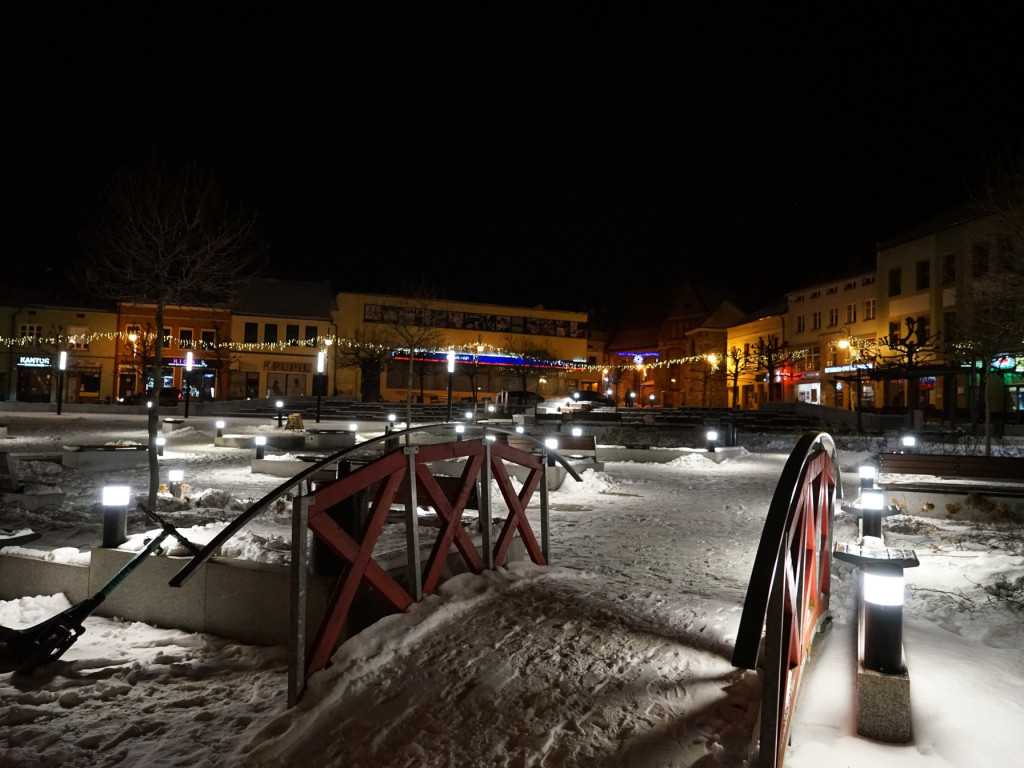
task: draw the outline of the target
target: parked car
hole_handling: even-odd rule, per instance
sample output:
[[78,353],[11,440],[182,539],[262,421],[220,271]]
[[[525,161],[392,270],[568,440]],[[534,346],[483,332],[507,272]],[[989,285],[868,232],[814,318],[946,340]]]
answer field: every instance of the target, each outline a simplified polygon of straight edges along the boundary
[[[164,407],[172,407],[177,405],[182,397],[181,389],[164,387],[160,390],[159,406]],[[153,390],[148,390],[144,393],[140,393],[125,397],[118,402],[127,405],[141,405],[152,401],[153,397]]]
[[595,391],[577,391],[564,396],[545,398],[537,407],[537,413],[556,413],[575,410],[592,410],[600,408],[615,408],[615,401],[603,394]]

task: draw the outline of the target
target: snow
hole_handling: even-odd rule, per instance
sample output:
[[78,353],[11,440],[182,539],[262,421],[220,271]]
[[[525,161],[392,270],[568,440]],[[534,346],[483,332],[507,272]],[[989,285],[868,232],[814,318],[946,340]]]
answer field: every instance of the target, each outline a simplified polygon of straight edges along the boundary
[[[59,661],[26,677],[0,673],[0,766],[508,766],[744,766],[758,710],[758,675],[730,665],[743,598],[768,504],[794,439],[777,435],[765,440],[741,435],[744,451],[718,464],[691,453],[667,463],[611,462],[550,494],[552,567],[519,562],[493,572],[457,576],[407,612],[386,618],[345,642],[294,710],[285,708],[286,656],[284,649],[246,646],[221,638],[111,619],[89,618],[85,633]],[[850,564],[834,563],[831,607],[835,623],[804,680],[785,766],[855,765],[888,768],[1021,764],[1017,732],[1024,717],[1024,632],[1019,609],[995,595],[1024,576],[1020,532],[1006,526],[897,515],[884,521],[886,544],[915,548],[922,566],[907,571],[904,638],[911,681],[914,739],[907,745],[886,745],[855,735],[856,573]],[[14,550],[55,560],[80,561],[100,536],[96,502],[102,478],[45,460],[63,445],[146,439],[141,417],[63,414],[4,414],[9,436],[0,448],[36,454],[24,467],[32,484],[58,485],[66,496],[61,506],[28,512],[11,504],[0,506],[0,527],[41,531],[44,537]],[[163,466],[184,469],[188,500],[161,497],[161,513],[200,544],[282,479],[250,472],[250,449],[213,447],[213,419],[191,418],[187,427],[168,433]],[[286,561],[290,522],[283,510],[270,510],[228,545],[233,556]],[[0,625],[30,627],[69,605],[59,593],[0,602]],[[856,485],[856,467],[878,444],[837,439],[847,489]],[[856,518],[837,508],[836,540],[854,542]],[[133,514],[127,548],[138,549],[153,523]],[[145,489],[145,468],[128,473],[134,489]],[[528,515],[539,531],[536,502]]]

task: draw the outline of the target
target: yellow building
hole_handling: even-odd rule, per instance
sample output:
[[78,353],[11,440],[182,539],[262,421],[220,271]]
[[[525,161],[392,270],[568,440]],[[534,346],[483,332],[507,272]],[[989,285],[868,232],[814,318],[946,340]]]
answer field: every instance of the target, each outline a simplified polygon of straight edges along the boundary
[[[85,302],[79,297],[63,297],[52,289],[35,295],[30,291],[6,295],[0,304],[0,335],[6,337],[6,343],[0,344],[0,398],[25,402],[56,402],[59,396],[66,403],[87,403],[110,402],[114,387],[114,363],[117,314],[107,306]],[[62,354],[65,368],[60,371]]]
[[411,378],[413,398],[443,403],[447,398],[449,351],[455,354],[451,377],[454,398],[458,400],[492,400],[500,390],[530,390],[547,397],[579,389],[597,389],[601,375],[597,367],[588,364],[587,313],[426,299],[415,299],[374,294],[340,293],[336,296],[335,320],[338,340],[330,352],[332,369],[336,371],[337,394],[362,401],[404,401]]

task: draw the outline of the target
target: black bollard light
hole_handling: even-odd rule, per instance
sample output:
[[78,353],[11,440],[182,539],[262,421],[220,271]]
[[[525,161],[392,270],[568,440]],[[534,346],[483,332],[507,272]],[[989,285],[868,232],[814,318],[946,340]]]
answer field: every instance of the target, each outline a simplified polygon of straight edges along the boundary
[[265,448],[267,441],[266,435],[259,435],[255,437],[254,445],[255,443],[255,457],[258,461],[264,459],[265,453]]
[[716,452],[716,445],[718,438],[718,434],[717,430],[712,429],[707,431],[706,434],[707,452]]
[[157,454],[160,458],[164,455],[164,451],[166,443],[166,437],[160,436],[156,436],[156,442]]
[[223,438],[223,431],[226,426],[224,420],[219,420],[215,422],[216,432],[216,438]]
[[127,541],[127,513],[131,494],[130,487],[127,483],[113,482],[103,486],[101,499],[103,508],[102,523],[102,546],[106,548],[115,548]]
[[867,668],[890,674],[899,674],[903,672],[902,653],[902,613],[904,598],[904,580],[902,567],[867,563],[862,575],[862,598],[864,602],[864,663]]
[[283,425],[283,415],[282,411],[283,407],[283,401],[278,400],[275,404],[276,407],[277,425],[280,429]]

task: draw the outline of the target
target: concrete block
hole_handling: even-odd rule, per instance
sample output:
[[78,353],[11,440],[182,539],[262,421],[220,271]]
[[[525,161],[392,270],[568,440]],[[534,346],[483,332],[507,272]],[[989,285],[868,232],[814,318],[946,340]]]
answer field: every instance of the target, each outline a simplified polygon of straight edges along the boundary
[[119,449],[91,449],[83,447],[77,450],[65,450],[62,457],[62,465],[85,471],[108,471],[122,469],[128,469],[144,465],[148,462],[148,449],[144,447],[134,447]]
[[22,597],[63,593],[71,603],[77,603],[89,596],[89,566],[55,562],[14,555],[1,555],[0,560],[0,600],[14,600]]
[[857,715],[857,734],[879,741],[891,743],[906,743],[912,740],[912,732],[909,671],[903,655],[902,674],[883,673],[866,668],[864,662],[864,606],[861,600],[858,627],[858,667],[856,681]]
[[[178,628],[190,631],[204,631],[205,599],[207,575],[206,568],[200,568],[186,584],[180,588],[170,587],[168,582],[191,558],[157,556],[151,555],[130,574],[125,579],[97,609],[97,615],[128,618],[166,628]],[[90,580],[90,593],[99,591],[136,553],[115,549],[97,547],[91,551]]]
[[182,429],[187,425],[183,419],[165,418],[162,423],[162,428],[164,432],[171,432]]
[[12,504],[24,510],[34,511],[48,507],[58,507],[64,500],[63,492],[56,490],[34,490],[29,487],[19,492],[0,492],[0,499],[6,504]]
[[311,450],[330,449],[334,452],[355,446],[355,434],[349,431],[337,430],[320,430],[310,429],[305,436],[305,448]]

